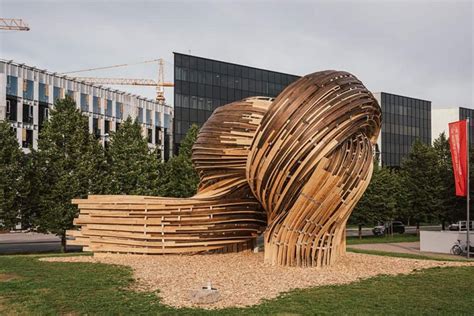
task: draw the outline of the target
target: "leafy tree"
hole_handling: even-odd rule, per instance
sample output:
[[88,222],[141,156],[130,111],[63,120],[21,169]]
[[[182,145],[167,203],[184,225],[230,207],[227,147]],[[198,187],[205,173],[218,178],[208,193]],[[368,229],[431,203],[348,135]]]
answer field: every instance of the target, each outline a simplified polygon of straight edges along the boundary
[[460,198],[455,196],[455,189],[453,169],[449,142],[444,132],[438,136],[438,138],[434,140],[433,145],[437,158],[437,163],[438,180],[440,184],[438,195],[439,195],[441,201],[437,213],[438,218],[444,230],[446,222],[453,222],[465,218],[465,199]]
[[383,167],[379,167],[377,162],[375,162],[373,174],[370,183],[361,199],[356,206],[350,218],[350,222],[358,225],[359,231],[359,238],[362,238],[362,226],[367,225],[371,225],[378,221],[383,221],[388,219],[393,220],[397,214],[397,195],[393,193],[398,189],[398,176],[395,172]]
[[160,174],[161,164],[157,154],[149,150],[147,140],[141,135],[141,127],[137,121],[133,121],[129,116],[123,123],[117,131],[111,134],[110,143],[106,152],[108,163],[108,182],[108,192],[112,194],[152,195],[158,193],[158,181]]
[[61,237],[62,251],[66,251],[66,230],[73,228],[73,220],[78,213],[77,207],[70,202],[74,198],[84,198],[90,194],[97,194],[102,192],[105,164],[105,158],[102,148],[97,140],[89,133],[88,124],[88,119],[82,115],[71,98],[67,97],[66,99],[58,100],[51,112],[51,118],[45,125],[40,134],[38,144],[38,150],[35,154],[37,170],[41,180],[39,205],[41,210],[36,220],[37,229],[42,232],[48,232],[53,233]]
[[10,229],[14,228],[19,221],[21,205],[22,200],[20,193],[24,180],[23,166],[24,158],[23,152],[20,148],[14,132],[10,124],[6,121],[0,121],[0,228]]
[[196,193],[199,181],[199,177],[192,164],[191,155],[192,157],[192,147],[197,138],[199,127],[193,124],[188,131],[185,137],[181,143],[178,156],[172,157],[165,165],[163,169],[163,174],[160,183],[160,195],[174,197],[190,197]]
[[431,146],[424,144],[417,139],[413,144],[410,152],[406,158],[402,163],[401,171],[402,179],[402,185],[406,193],[406,200],[405,211],[408,217],[412,219],[416,222],[418,232],[420,222],[433,220],[436,216],[438,210],[442,202],[439,195],[441,188],[438,173],[438,164],[436,152]]

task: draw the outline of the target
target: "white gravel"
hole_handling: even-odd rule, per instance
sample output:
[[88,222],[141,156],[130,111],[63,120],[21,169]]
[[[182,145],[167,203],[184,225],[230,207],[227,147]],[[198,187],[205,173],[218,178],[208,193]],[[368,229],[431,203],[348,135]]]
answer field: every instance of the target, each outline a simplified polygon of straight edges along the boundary
[[213,308],[238,307],[253,305],[260,303],[262,299],[271,299],[292,289],[338,284],[344,284],[382,274],[390,275],[401,274],[407,274],[415,270],[434,267],[474,265],[474,263],[422,260],[377,256],[364,254],[348,253],[342,257],[336,264],[330,267],[315,268],[276,267],[263,264],[263,253],[242,252],[238,253],[203,255],[181,255],[151,256],[106,254],[96,255],[92,257],[83,256],[43,258],[44,261],[79,262],[85,262],[115,264],[129,266],[133,269],[136,282],[133,289],[149,291],[159,290],[159,295],[163,303],[169,305],[177,307],[196,307],[189,299],[190,292],[206,285],[209,280],[220,292],[221,300],[211,305],[199,305],[199,307],[213,309]]

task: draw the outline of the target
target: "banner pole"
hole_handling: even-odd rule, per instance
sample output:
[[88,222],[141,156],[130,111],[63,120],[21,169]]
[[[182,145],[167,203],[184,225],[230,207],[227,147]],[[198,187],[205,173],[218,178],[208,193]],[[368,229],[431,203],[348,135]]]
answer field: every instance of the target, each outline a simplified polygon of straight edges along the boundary
[[467,221],[466,225],[467,235],[467,257],[469,260],[470,256],[470,204],[470,182],[469,178],[470,174],[469,161],[470,151],[469,153],[470,138],[469,140],[470,133],[469,128],[470,130],[470,118],[468,117],[466,121],[467,127],[466,125],[467,154]]

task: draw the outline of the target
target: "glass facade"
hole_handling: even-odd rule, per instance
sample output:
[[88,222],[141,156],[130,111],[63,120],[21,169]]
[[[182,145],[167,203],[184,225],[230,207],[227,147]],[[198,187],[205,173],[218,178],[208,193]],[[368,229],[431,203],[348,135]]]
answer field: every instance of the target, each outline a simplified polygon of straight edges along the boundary
[[382,108],[381,156],[382,165],[390,167],[399,167],[403,159],[410,151],[413,142],[417,139],[427,144],[431,144],[431,101],[423,100],[381,92],[380,97],[380,104]]
[[174,122],[174,149],[176,153],[179,148],[179,144],[192,124],[202,125],[210,116],[216,107],[251,96],[264,96],[275,97],[288,85],[300,77],[297,76],[250,67],[178,53],[174,53],[174,101],[175,105]]
[[459,110],[459,118],[460,120],[464,120],[468,118],[470,119],[469,126],[469,143],[474,145],[474,109],[472,109],[460,107]]

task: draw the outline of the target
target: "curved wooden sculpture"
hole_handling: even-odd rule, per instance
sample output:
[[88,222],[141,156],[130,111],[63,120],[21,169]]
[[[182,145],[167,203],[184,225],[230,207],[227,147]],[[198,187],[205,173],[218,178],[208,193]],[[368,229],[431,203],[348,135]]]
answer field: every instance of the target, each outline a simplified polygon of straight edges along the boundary
[[75,238],[69,244],[85,246],[85,250],[96,252],[139,253],[150,254],[181,253],[208,251],[238,251],[251,248],[257,236],[262,233],[266,225],[265,212],[251,193],[245,178],[245,167],[250,145],[257,128],[272,99],[260,97],[261,98],[249,98],[223,106],[217,109],[201,129],[193,149],[193,161],[200,175],[201,181],[197,195],[190,198],[170,198],[116,195],[106,196],[90,196],[86,199],[72,200],[79,206],[80,213],[73,223],[81,227],[81,231],[68,231],[69,235]]
[[357,78],[347,72],[325,71],[305,76],[289,86],[274,100],[261,97],[249,98],[217,108],[201,129],[193,149],[193,162],[200,176],[199,192],[190,199],[132,196],[90,196],[86,199],[72,201],[79,205],[80,214],[75,222],[82,230],[69,232],[75,239],[70,244],[82,245],[95,252],[147,253],[183,253],[209,251],[239,251],[252,246],[256,236],[265,229],[265,260],[272,264],[291,266],[320,266],[330,264],[345,248],[345,224],[352,210],[368,185],[372,172],[373,146],[380,130],[381,112],[376,100]]
[[318,266],[330,264],[338,253],[345,251],[345,226],[350,213],[368,185],[372,173],[373,163],[372,146],[376,141],[380,128],[381,111],[375,99],[357,78],[347,72],[325,71],[305,76],[287,87],[275,100],[259,126],[253,142],[247,163],[247,176],[251,189],[267,212],[268,226],[265,235],[265,261],[274,264],[296,266]]

